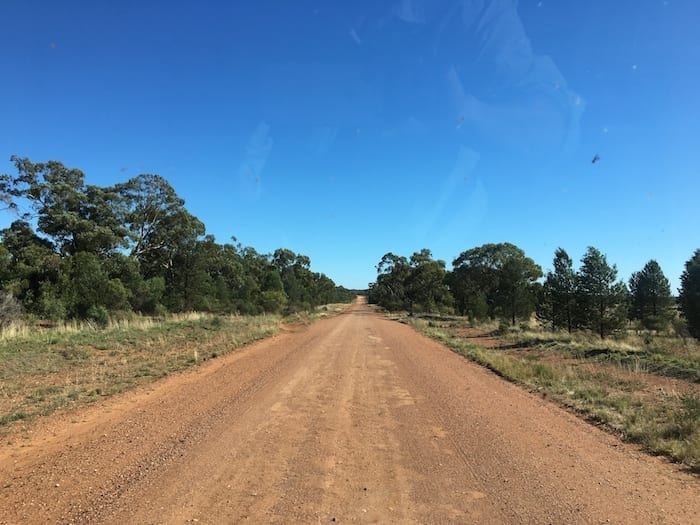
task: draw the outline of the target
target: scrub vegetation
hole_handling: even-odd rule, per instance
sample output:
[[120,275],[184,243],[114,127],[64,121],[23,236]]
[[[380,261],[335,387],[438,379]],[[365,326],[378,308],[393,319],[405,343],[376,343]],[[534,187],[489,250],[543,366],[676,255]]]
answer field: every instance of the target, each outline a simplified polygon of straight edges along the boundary
[[682,339],[671,335],[650,337],[646,334],[634,334],[602,341],[595,334],[588,332],[554,332],[526,325],[505,329],[497,323],[474,324],[464,317],[434,316],[404,316],[400,319],[472,360],[490,369],[499,375],[572,409],[590,420],[616,432],[626,440],[640,444],[650,452],[667,456],[700,473],[700,344],[692,339]]

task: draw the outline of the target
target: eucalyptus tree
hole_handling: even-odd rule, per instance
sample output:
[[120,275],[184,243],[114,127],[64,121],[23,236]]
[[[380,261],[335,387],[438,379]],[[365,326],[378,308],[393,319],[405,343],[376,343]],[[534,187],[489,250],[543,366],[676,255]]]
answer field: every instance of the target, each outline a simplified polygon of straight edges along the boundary
[[537,281],[542,275],[542,269],[518,247],[510,243],[490,243],[462,252],[453,262],[453,274],[450,280],[452,292],[461,311],[471,317],[481,317],[485,314],[493,318],[498,317],[507,318],[514,326],[517,318],[528,318],[535,309],[538,289]]

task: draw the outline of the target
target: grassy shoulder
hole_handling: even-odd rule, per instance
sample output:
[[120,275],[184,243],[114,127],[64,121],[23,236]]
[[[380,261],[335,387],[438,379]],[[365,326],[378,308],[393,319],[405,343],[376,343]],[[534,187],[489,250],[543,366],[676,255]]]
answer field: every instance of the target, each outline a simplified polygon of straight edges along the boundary
[[700,348],[696,342],[665,339],[655,341],[635,336],[616,341],[601,341],[583,334],[567,335],[517,330],[493,336],[488,330],[471,328],[466,320],[458,318],[429,320],[405,317],[404,322],[503,377],[551,399],[616,432],[626,440],[640,444],[651,453],[664,455],[700,474],[700,375]]
[[59,410],[78,407],[150,382],[231,352],[249,343],[272,335],[285,326],[309,324],[321,318],[338,314],[349,305],[339,304],[321,307],[311,313],[300,313],[285,317],[271,315],[251,316],[223,316],[195,313],[176,315],[162,321],[140,318],[111,323],[107,328],[98,329],[88,324],[71,323],[49,329],[27,326],[16,327],[0,333],[0,435],[7,434],[36,417],[50,414]]

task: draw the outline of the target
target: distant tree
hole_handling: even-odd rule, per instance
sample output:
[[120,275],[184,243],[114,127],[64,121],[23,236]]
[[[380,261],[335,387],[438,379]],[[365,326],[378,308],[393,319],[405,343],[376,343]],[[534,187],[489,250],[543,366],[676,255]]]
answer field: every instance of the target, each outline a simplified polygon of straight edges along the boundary
[[339,299],[339,289],[331,279],[324,274],[314,273],[313,276],[314,302],[314,306],[340,302],[345,302]]
[[570,334],[575,325],[577,277],[572,260],[564,249],[557,248],[553,262],[553,271],[547,273],[543,289],[543,307],[540,311],[542,318],[551,322],[554,329],[565,328]]
[[238,244],[236,248],[236,252],[240,258],[240,262],[242,271],[240,282],[233,287],[233,293],[236,303],[236,310],[245,314],[253,314],[262,312],[261,301],[261,296],[263,283],[267,274],[274,269],[270,262],[268,257],[259,253],[252,247],[245,247]]
[[514,327],[516,323],[516,318],[529,318],[535,308],[538,285],[536,281],[542,276],[542,269],[522,253],[515,254],[506,261],[501,270],[498,289],[496,294],[497,302],[505,317],[509,317]]
[[443,311],[450,311],[454,302],[446,283],[446,263],[441,260],[434,260],[429,249],[422,249],[411,256],[409,262],[409,270],[404,283],[407,302],[412,313],[417,310],[426,312]]
[[700,339],[700,248],[693,255],[685,264],[685,269],[681,277],[681,287],[679,290],[679,302],[681,311],[686,321],[689,333],[696,339]]
[[390,252],[383,256],[377,266],[378,275],[376,285],[372,287],[372,293],[370,299],[375,303],[389,310],[401,310],[409,308],[406,291],[406,280],[410,272],[409,261],[403,256],[398,256]]
[[315,294],[316,288],[315,275],[310,269],[310,261],[309,257],[303,255],[299,255],[288,249],[276,249],[270,258],[272,266],[276,269],[280,276],[283,286],[283,288],[288,300],[287,311],[308,310],[317,304]]
[[577,304],[585,325],[590,329],[596,331],[602,339],[614,331],[624,327],[627,316],[627,288],[623,282],[617,282],[617,269],[615,265],[609,266],[606,256],[593,247],[589,247],[581,260],[582,264],[580,269],[577,290]]
[[541,268],[518,247],[510,243],[488,244],[462,252],[453,262],[454,270],[449,280],[451,289],[461,312],[476,318],[485,309],[490,317],[502,317],[508,319],[514,325],[517,317],[524,318],[530,316],[535,309],[537,297],[537,287],[536,282],[542,275]]
[[495,316],[495,303],[494,292],[498,287],[498,272],[503,264],[504,253],[504,246],[495,244],[488,244],[462,252],[453,262],[453,270],[449,279],[450,287],[460,313],[467,315],[472,319],[482,319]]
[[651,330],[662,330],[667,328],[673,316],[673,301],[668,280],[663,273],[658,263],[654,260],[650,260],[640,272],[633,273],[629,281],[630,301],[630,318],[639,320],[644,328]]
[[487,301],[486,291],[490,289],[477,279],[474,278],[471,269],[461,268],[449,272],[446,279],[449,289],[454,299],[456,311],[463,315],[467,316],[473,320],[482,320],[488,318],[491,310]]

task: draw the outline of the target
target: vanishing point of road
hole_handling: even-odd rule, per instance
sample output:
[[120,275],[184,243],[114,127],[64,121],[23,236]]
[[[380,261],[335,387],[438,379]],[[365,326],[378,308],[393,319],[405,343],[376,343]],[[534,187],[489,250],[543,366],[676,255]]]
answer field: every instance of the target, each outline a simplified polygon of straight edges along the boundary
[[360,300],[343,314],[279,334],[188,372],[182,373],[69,415],[45,418],[23,447],[0,444],[0,523],[310,523],[700,523],[700,481],[677,466],[648,455],[545,400],[503,380],[404,325],[382,318]]

